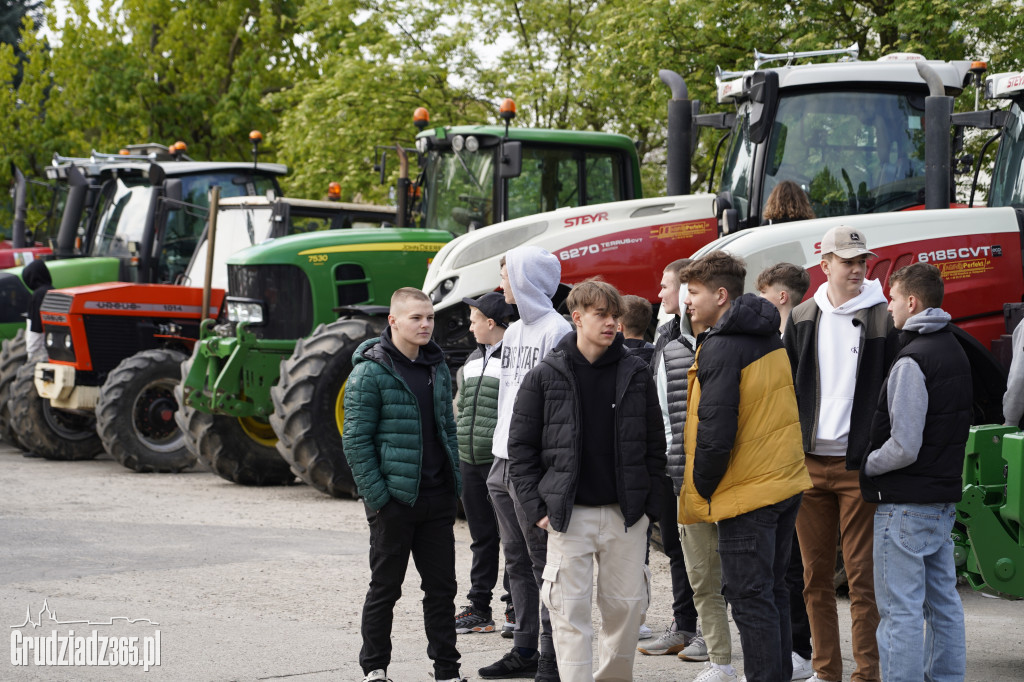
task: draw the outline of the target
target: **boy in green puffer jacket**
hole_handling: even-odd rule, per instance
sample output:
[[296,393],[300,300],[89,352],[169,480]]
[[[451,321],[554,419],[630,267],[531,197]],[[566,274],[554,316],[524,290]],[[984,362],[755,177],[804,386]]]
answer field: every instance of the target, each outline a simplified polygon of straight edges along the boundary
[[460,487],[456,430],[452,407],[452,381],[440,347],[431,340],[435,313],[428,297],[420,290],[405,287],[393,293],[387,327],[380,338],[364,341],[353,355],[353,365],[344,396],[343,448],[365,506],[370,529],[371,580],[362,611],[360,664],[365,675],[364,682],[387,679],[386,671],[391,659],[391,634],[394,606],[400,595],[411,553],[421,577],[428,656],[433,660],[435,680],[457,682],[461,679],[453,614],[457,588],[453,529]]
[[[469,357],[460,372],[461,378],[456,404],[463,506],[472,539],[472,564],[470,574],[469,604],[456,615],[456,634],[495,632],[495,623],[491,614],[492,591],[497,581],[500,539],[496,516],[489,500],[486,480],[493,462],[492,439],[498,416],[497,402],[498,398],[502,341],[514,309],[499,292],[490,292],[476,299],[464,298],[463,302],[470,306],[470,330],[479,346]],[[510,596],[503,599],[511,605]],[[515,621],[510,624],[509,637]],[[504,586],[507,592],[507,574]]]

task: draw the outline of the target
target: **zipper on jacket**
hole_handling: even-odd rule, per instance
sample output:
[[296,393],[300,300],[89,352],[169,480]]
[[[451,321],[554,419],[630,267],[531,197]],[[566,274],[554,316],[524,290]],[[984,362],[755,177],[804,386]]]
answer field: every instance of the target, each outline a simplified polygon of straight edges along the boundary
[[[621,471],[620,446],[619,438],[618,419],[619,407],[624,399],[627,390],[632,378],[638,374],[640,370],[639,368],[632,372],[626,377],[620,394],[618,394],[616,403],[613,407],[614,437],[613,449],[615,462],[617,471]],[[627,508],[627,498],[623,491],[618,489],[621,482],[621,473],[616,478],[617,493],[619,497],[619,503],[624,519],[624,532],[628,533]],[[646,451],[643,458],[646,459]]]
[[[570,488],[574,501],[577,489],[582,455],[582,436],[580,427],[582,423],[581,400],[577,383],[571,365],[571,361],[565,353],[563,353],[564,359],[568,363],[567,370],[567,377],[572,387],[574,398],[574,404],[576,433],[574,435],[576,456],[573,477],[570,483]],[[569,497],[567,494],[563,502],[562,515],[566,522],[568,528],[568,501]]]

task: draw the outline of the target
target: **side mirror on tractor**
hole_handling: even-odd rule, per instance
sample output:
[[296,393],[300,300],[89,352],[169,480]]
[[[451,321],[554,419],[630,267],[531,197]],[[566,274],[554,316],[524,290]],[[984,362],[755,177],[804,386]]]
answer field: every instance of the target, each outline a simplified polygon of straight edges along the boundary
[[503,140],[499,149],[499,177],[502,179],[508,179],[518,177],[522,171],[522,143],[518,141]]

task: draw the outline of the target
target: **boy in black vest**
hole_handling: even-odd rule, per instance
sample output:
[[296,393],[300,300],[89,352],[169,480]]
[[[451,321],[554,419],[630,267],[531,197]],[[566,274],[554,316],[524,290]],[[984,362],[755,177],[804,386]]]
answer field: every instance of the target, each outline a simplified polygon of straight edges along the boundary
[[871,426],[870,445],[860,474],[863,498],[877,504],[874,520],[874,576],[876,601],[881,620],[877,632],[881,677],[888,682],[908,680],[964,680],[966,664],[964,614],[957,591],[951,532],[955,516],[955,503],[961,499],[961,475],[972,410],[972,384],[970,363],[952,331],[949,314],[941,310],[944,289],[940,271],[933,265],[918,262],[896,272],[890,279],[890,311],[899,334],[900,348],[881,392]]

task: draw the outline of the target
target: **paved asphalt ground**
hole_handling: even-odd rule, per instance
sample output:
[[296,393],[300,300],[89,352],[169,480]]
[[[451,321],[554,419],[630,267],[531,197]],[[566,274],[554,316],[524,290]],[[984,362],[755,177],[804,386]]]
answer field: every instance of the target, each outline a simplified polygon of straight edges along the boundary
[[[85,462],[55,462],[26,458],[12,448],[0,444],[0,619],[8,636],[0,680],[294,680],[304,682],[362,679],[358,664],[360,610],[368,581],[366,524],[361,502],[331,499],[307,487],[244,488],[202,471],[176,475],[135,475],[107,457]],[[968,590],[961,590],[967,614],[968,681],[1024,680],[1024,603],[987,599]],[[63,636],[72,628],[77,635],[160,637],[160,664],[146,672],[140,667],[56,667],[12,664],[26,649],[16,649],[13,639],[48,635],[55,629]],[[394,659],[388,675],[397,682],[430,681],[416,572],[411,567],[394,622]],[[495,633],[459,636],[464,676],[477,679],[476,670],[505,654],[511,643]],[[635,679],[692,681],[701,664],[679,662],[674,656],[636,656]],[[648,621],[656,631],[669,621],[670,591],[667,559],[656,553],[652,555],[655,595]],[[470,557],[468,527],[460,520],[455,528],[461,594],[465,595]],[[841,629],[849,633],[848,601],[840,600]],[[738,636],[733,634],[734,663],[743,671]],[[23,626],[27,618],[38,623],[44,601],[53,614],[42,613],[42,627]],[[52,621],[107,622],[111,625],[57,624]],[[852,659],[846,659],[846,680],[852,671]]]

